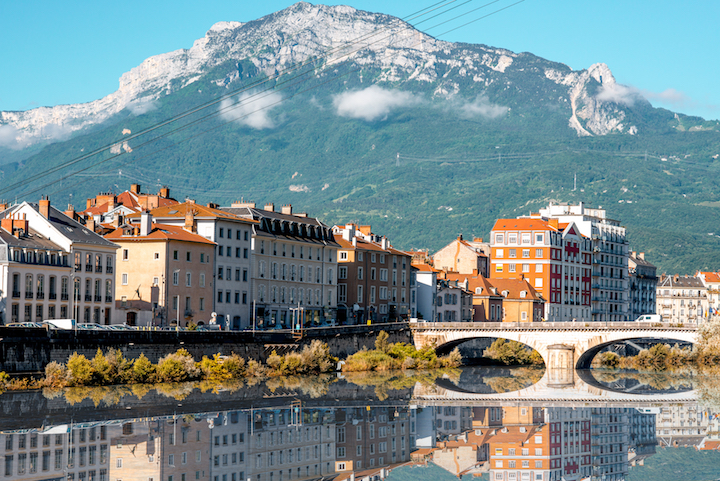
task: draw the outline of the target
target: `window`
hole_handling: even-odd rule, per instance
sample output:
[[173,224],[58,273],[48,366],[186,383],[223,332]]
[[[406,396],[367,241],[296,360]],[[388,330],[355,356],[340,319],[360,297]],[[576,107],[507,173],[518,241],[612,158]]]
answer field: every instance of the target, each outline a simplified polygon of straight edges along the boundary
[[503,258],[504,254],[504,250],[502,249],[496,249],[496,258]]
[[122,254],[122,258],[125,262],[126,261],[129,259],[129,250],[127,249],[123,249]]
[[192,276],[191,272],[186,272],[186,287],[190,287],[192,286],[191,277]]
[[204,273],[200,273],[199,278],[199,287],[204,288],[205,286],[205,275]]
[[530,249],[523,249],[522,252],[522,257],[525,258],[529,258],[530,256]]
[[516,272],[516,265],[514,264],[509,264],[508,267],[508,272]]
[[543,256],[543,250],[541,249],[536,249],[535,252],[535,257],[538,258],[542,258]]
[[338,267],[338,279],[347,279],[347,267],[343,266],[339,266],[341,267]]
[[503,265],[501,264],[496,264],[496,272],[503,272]]
[[180,271],[178,270],[174,270],[173,275],[173,285],[175,286],[179,285],[179,275]]
[[128,275],[127,273],[123,273],[122,276],[122,285],[128,285]]
[[358,267],[357,270],[358,279],[361,280],[363,279],[363,269],[362,267]]
[[179,251],[175,250],[173,252],[173,260],[178,260],[179,256],[178,258],[178,252]]
[[517,257],[516,253],[516,249],[509,249],[509,258],[515,258]]
[[543,272],[543,265],[538,263],[539,264],[535,264],[535,272],[536,272],[540,273]]

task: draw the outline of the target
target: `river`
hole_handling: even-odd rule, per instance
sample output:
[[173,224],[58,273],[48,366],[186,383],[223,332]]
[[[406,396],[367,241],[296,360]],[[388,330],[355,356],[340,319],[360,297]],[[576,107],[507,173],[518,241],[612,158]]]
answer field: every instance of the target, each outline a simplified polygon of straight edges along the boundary
[[720,476],[720,404],[716,379],[626,372],[580,371],[550,376],[543,369],[472,367],[421,373],[388,373],[279,378],[261,382],[225,384],[194,383],[150,386],[128,386],[3,393],[0,397],[0,449],[4,449],[0,479],[38,481],[297,481],[333,479],[337,481],[437,481],[461,478],[498,481],[599,480],[717,480]]

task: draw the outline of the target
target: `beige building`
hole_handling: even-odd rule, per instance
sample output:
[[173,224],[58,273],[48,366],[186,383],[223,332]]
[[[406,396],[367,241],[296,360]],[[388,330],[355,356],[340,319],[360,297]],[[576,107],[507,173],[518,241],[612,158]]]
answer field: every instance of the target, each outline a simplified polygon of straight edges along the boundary
[[489,260],[490,250],[490,244],[483,242],[482,238],[476,238],[471,241],[464,240],[461,234],[459,237],[433,255],[433,261],[434,267],[443,271],[471,275],[480,275],[484,277],[488,277]]
[[701,278],[689,276],[676,275],[670,276],[662,275],[658,281],[656,295],[657,304],[656,311],[661,317],[661,321],[679,324],[700,324],[708,313],[707,289]]
[[152,223],[152,215],[144,212],[139,226],[126,225],[107,234],[106,238],[120,246],[116,283],[116,313],[115,323],[144,326],[162,326],[175,325],[186,326],[189,322],[206,323],[210,320],[212,312],[213,282],[213,261],[216,244],[195,232],[192,224],[187,228],[171,225]]

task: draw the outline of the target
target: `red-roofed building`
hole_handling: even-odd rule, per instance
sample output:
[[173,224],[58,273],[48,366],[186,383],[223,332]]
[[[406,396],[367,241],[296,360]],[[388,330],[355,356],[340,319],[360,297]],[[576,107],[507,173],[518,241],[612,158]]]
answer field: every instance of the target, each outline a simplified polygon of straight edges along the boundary
[[363,324],[369,320],[373,322],[388,322],[406,320],[411,316],[410,299],[411,254],[393,248],[386,238],[371,233],[370,226],[357,226],[352,223],[345,226],[333,226],[334,240],[339,244],[338,257],[338,322],[350,324]]
[[71,205],[66,213],[71,217],[75,215],[93,222],[92,226],[94,230],[108,232],[122,225],[124,217],[131,214],[138,214],[145,210],[150,210],[179,203],[174,199],[169,197],[169,187],[162,187],[157,194],[141,193],[141,184],[131,184],[131,188],[119,194],[107,193],[102,193],[93,198],[88,198],[86,202],[86,210],[79,212],[75,212]]
[[492,279],[525,279],[545,300],[543,319],[550,321],[591,320],[591,263],[592,251],[590,239],[582,235],[579,229],[573,222],[559,223],[557,219],[550,219],[538,217],[522,218],[513,219],[497,219],[491,233],[492,256],[490,274]]
[[213,276],[215,243],[182,226],[153,223],[151,214],[143,213],[139,225],[125,225],[107,234],[105,238],[120,246],[116,274],[116,303],[114,323],[124,323],[141,326],[161,326],[178,325],[183,327],[190,323],[206,323],[211,319],[213,294]]
[[707,291],[707,303],[708,301],[707,318],[710,320],[720,320],[720,272],[712,272],[698,271],[695,276],[700,279],[705,286]]

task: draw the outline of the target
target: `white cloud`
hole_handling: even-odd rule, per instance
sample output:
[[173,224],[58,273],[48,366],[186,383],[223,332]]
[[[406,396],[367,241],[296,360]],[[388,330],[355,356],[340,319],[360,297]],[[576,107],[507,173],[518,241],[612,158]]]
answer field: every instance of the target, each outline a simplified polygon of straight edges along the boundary
[[13,149],[19,149],[24,148],[25,144],[19,141],[19,130],[15,126],[11,125],[0,125],[0,146],[7,147]]
[[144,114],[157,108],[156,102],[151,99],[147,97],[136,100],[130,103],[126,106],[131,112],[133,115],[138,116]]
[[484,95],[480,95],[472,102],[465,103],[455,107],[460,112],[460,116],[467,119],[481,117],[488,119],[494,119],[505,114],[509,109],[506,107],[495,104],[489,101],[488,97]]
[[632,106],[635,102],[643,97],[640,91],[636,88],[615,83],[602,84],[600,91],[596,96],[597,100],[611,102]]
[[365,89],[347,92],[342,93],[334,96],[333,101],[334,106],[338,115],[345,117],[360,119],[367,121],[371,121],[386,117],[393,109],[415,105],[421,101],[419,97],[411,93],[397,90],[390,90],[382,88],[376,85],[373,85]]
[[226,120],[232,120],[255,129],[261,129],[272,128],[276,125],[270,117],[270,112],[274,106],[282,100],[282,96],[278,92],[252,94],[245,93],[234,99],[230,98],[223,100],[220,104],[221,117]]

